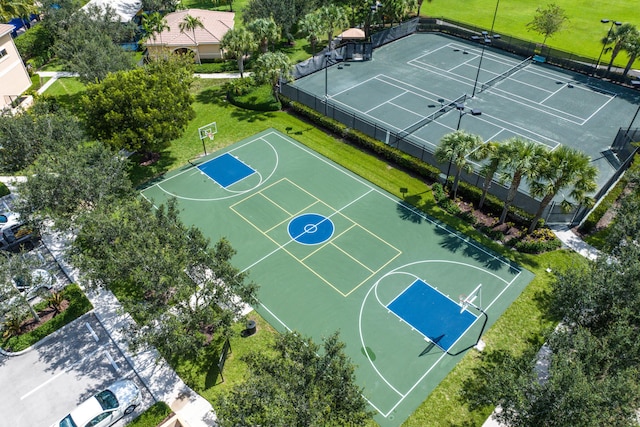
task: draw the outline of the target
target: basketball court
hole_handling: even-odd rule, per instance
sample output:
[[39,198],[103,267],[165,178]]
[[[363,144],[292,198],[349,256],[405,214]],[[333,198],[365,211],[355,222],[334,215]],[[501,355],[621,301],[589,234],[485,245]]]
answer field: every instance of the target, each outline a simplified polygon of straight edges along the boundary
[[503,141],[516,136],[534,141],[552,150],[561,144],[581,150],[591,157],[599,171],[598,186],[604,185],[620,165],[609,149],[619,129],[628,127],[640,101],[638,91],[546,65],[543,57],[522,58],[494,49],[490,45],[437,34],[423,34],[418,33],[403,38],[376,49],[372,61],[343,63],[289,83],[324,100],[326,92],[329,105],[354,114],[406,138],[411,143],[433,152],[443,136],[458,129],[481,136],[484,141]]
[[183,222],[196,226],[214,242],[225,236],[238,253],[231,261],[260,286],[258,312],[280,331],[296,330],[318,341],[339,329],[346,351],[356,366],[356,379],[381,426],[400,426],[465,354],[470,352],[482,334],[516,298],[533,277],[531,273],[415,210],[398,199],[275,130],[267,130],[163,176],[142,190],[142,195],[157,206],[172,197],[177,199]]

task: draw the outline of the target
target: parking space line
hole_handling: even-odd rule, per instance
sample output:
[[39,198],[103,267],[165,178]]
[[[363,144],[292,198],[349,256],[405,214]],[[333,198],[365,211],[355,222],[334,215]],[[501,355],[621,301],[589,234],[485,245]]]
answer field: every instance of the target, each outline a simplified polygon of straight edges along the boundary
[[23,400],[41,389],[52,382],[59,377],[64,374],[70,371],[77,365],[79,365],[96,354],[100,351],[105,351],[100,348],[94,351],[80,360],[72,364],[66,369],[62,371],[46,381],[20,397],[20,400]]

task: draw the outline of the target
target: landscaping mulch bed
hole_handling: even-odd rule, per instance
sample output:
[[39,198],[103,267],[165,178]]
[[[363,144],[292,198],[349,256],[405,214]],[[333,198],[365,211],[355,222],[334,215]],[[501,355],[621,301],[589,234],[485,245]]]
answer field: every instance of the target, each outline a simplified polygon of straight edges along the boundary
[[31,316],[21,324],[19,335],[27,333],[37,328],[47,322],[53,318],[66,310],[69,306],[69,301],[64,300],[61,305],[61,309],[58,313],[52,308],[48,307],[45,309],[38,312],[40,320],[39,322],[35,321]]

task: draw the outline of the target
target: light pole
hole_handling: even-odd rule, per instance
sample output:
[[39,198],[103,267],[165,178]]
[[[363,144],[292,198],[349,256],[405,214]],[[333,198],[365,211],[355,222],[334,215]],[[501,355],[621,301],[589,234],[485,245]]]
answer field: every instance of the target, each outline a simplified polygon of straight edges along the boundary
[[497,0],[496,5],[494,12],[493,18],[490,31],[489,33],[492,38],[493,36],[493,32],[495,23],[500,0]]
[[328,68],[329,64],[328,63],[329,59],[331,56],[331,51],[327,51],[324,55],[325,61],[325,89],[324,104],[325,102],[324,109],[324,115],[327,116],[328,108],[327,110],[328,98]]
[[474,85],[472,95],[472,99],[475,95],[478,81],[482,63],[485,49],[486,45],[491,43],[491,39],[488,36],[488,32],[486,31],[482,31],[483,39],[482,49],[480,58],[474,83]]
[[[611,25],[608,31],[607,36],[607,41],[610,37],[614,26],[618,26],[622,25],[622,22],[618,21],[612,21],[608,19],[601,19],[601,23],[605,24],[611,22]],[[598,68],[603,54],[606,48],[607,43],[603,43],[603,46],[595,66],[593,76],[597,76],[598,72]]]

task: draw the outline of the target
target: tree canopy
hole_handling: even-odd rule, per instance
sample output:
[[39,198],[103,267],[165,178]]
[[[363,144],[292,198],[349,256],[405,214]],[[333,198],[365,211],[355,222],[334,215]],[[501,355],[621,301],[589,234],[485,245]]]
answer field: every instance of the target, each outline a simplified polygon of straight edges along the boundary
[[256,284],[246,282],[246,275],[231,265],[230,261],[235,252],[226,240],[222,239],[211,248],[209,242],[197,228],[186,226],[180,221],[176,204],[172,201],[156,210],[145,200],[129,197],[101,204],[89,215],[81,216],[76,223],[78,231],[72,250],[72,260],[85,273],[87,285],[109,288],[117,293],[124,308],[136,321],[129,332],[134,346],[154,345],[166,358],[196,356],[208,342],[208,336],[215,334],[228,334],[232,323],[240,315],[244,303],[255,303]]
[[168,56],[155,59],[143,67],[128,71],[123,71],[111,74],[101,82],[88,85],[86,92],[82,99],[88,131],[92,137],[105,142],[116,148],[142,152],[148,154],[159,151],[171,141],[182,134],[187,124],[195,115],[192,105],[193,97],[189,91],[192,80],[192,67],[188,58],[176,56]]
[[67,65],[70,71],[79,73],[81,79],[87,82],[102,81],[109,73],[133,68],[134,64],[132,55],[121,48],[119,44],[133,39],[136,29],[132,23],[125,24],[121,23],[114,10],[110,7],[103,8],[96,6],[89,6],[88,10],[79,10],[67,17],[65,22],[66,30],[56,29],[54,48],[57,57]]
[[58,151],[63,152],[68,149],[76,147],[80,142],[85,140],[85,135],[79,120],[64,109],[60,108],[56,103],[41,99],[34,104],[29,110],[15,114],[6,114],[0,115],[0,139],[2,143],[0,147],[0,172],[12,174],[21,170],[32,164],[39,155],[45,151],[53,152]]
[[245,381],[232,387],[228,395],[222,397],[215,407],[222,427],[245,425],[286,426],[357,426],[366,425],[371,416],[367,409],[361,389],[355,383],[354,366],[344,352],[345,345],[340,340],[337,332],[325,339],[322,348],[309,338],[302,337],[293,331],[277,336],[272,353],[251,353],[242,359],[248,364],[250,374]]
[[538,7],[532,21],[527,24],[528,29],[535,31],[544,36],[542,44],[543,46],[546,42],[547,38],[560,31],[568,19],[569,19],[564,9],[552,3],[544,7]]
[[[546,336],[548,355],[544,357],[533,347],[521,354],[497,350],[483,353],[481,363],[465,383],[465,396],[473,409],[499,405],[502,410],[495,413],[498,421],[510,426],[599,426],[604,425],[637,426],[637,409],[640,405],[640,342],[636,339],[640,326],[640,264],[640,221],[637,213],[640,208],[640,198],[637,192],[631,192],[621,203],[607,237],[604,252],[597,260],[578,262],[555,274],[547,314],[563,322]],[[630,179],[636,186],[638,179],[638,172],[632,169]]]

